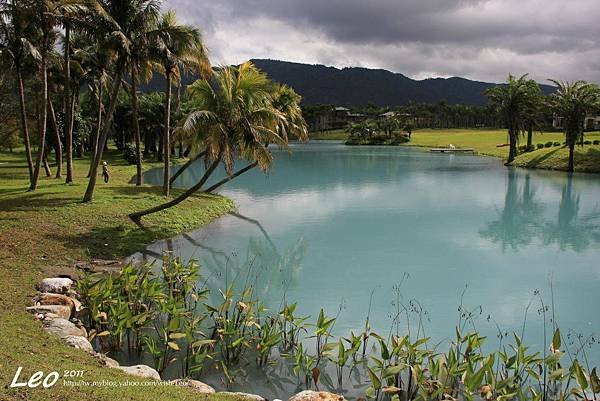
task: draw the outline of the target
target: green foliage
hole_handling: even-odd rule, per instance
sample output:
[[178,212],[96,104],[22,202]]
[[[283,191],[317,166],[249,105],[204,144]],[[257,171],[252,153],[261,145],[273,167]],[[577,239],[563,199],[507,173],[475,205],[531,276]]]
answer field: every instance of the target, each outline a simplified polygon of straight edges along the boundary
[[129,143],[126,143],[123,150],[123,158],[129,165],[133,165],[137,164],[137,154],[135,146]]
[[[473,400],[480,399],[506,401],[511,399],[541,401],[553,399],[585,399],[586,392],[600,393],[600,380],[595,369],[582,366],[577,359],[583,347],[570,355],[571,362],[564,361],[563,337],[557,326],[552,333],[549,350],[533,353],[515,333],[511,343],[504,343],[505,333],[499,334],[500,344],[496,351],[484,352],[486,338],[474,331],[463,333],[465,326],[474,327],[473,320],[481,309],[468,310],[461,304],[459,321],[454,338],[445,351],[440,349],[418,330],[416,335],[410,331],[409,313],[421,316],[423,312],[413,300],[409,308],[397,303],[398,315],[388,336],[383,336],[370,330],[367,318],[364,332],[344,338],[334,338],[331,333],[337,319],[320,310],[314,325],[307,324],[307,318],[294,316],[297,304],[285,305],[280,312],[271,315],[255,296],[252,286],[246,285],[237,291],[235,283],[220,291],[217,304],[210,304],[209,290],[197,284],[202,282],[199,266],[193,261],[186,264],[166,254],[159,273],[154,265],[127,266],[118,274],[103,276],[87,273],[79,283],[79,290],[88,312],[85,319],[96,342],[110,349],[126,348],[140,356],[150,355],[161,372],[177,360],[183,377],[196,376],[202,372],[208,360],[217,365],[228,382],[233,382],[243,371],[244,361],[254,358],[259,368],[266,367],[274,353],[281,360],[289,362],[290,372],[308,388],[319,388],[319,383],[343,393],[345,372],[348,368],[360,380],[369,380],[364,395],[371,400]],[[360,354],[361,347],[366,346],[366,338],[372,339],[373,345],[368,353]],[[546,314],[549,310],[540,297],[540,310],[546,326]],[[406,311],[406,330],[399,328],[399,316]],[[336,383],[328,376],[331,370],[335,371]],[[314,342],[314,354],[306,346]],[[404,330],[406,334],[391,334]]]

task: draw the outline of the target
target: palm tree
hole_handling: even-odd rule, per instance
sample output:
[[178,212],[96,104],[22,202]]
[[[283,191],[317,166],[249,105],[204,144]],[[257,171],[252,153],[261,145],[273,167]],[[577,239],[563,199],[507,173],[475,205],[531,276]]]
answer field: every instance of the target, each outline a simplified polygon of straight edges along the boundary
[[206,150],[204,161],[207,167],[205,173],[196,184],[174,199],[153,208],[130,214],[133,221],[139,221],[143,216],[169,208],[178,204],[201,189],[219,165],[223,164],[227,173],[232,176],[241,172],[233,172],[236,159],[242,158],[266,172],[272,161],[272,155],[267,145],[272,143],[287,148],[287,137],[290,127],[288,117],[274,106],[274,98],[273,87],[265,74],[256,69],[252,63],[246,62],[239,66],[222,67],[215,75],[215,79],[210,81],[198,80],[187,89],[198,108],[188,116],[184,128],[195,133],[195,140],[201,143]]
[[569,82],[564,82],[555,80],[551,80],[558,88],[556,92],[550,96],[549,103],[555,114],[562,117],[565,137],[569,152],[568,166],[567,171],[574,172],[574,148],[577,141],[583,139],[585,118],[588,114],[600,109],[600,90],[597,85],[583,81]]
[[110,38],[111,49],[116,53],[116,60],[113,74],[112,85],[108,101],[108,107],[99,139],[96,156],[92,163],[89,182],[82,202],[88,202],[92,200],[98,173],[98,168],[102,159],[104,147],[110,130],[119,92],[121,85],[121,79],[129,57],[134,33],[143,31],[156,20],[159,14],[160,2],[156,0],[103,0],[101,4],[97,4],[95,15],[98,20],[96,24],[96,36]]
[[24,73],[24,69],[28,60],[40,60],[41,56],[38,50],[31,42],[32,30],[31,20],[29,12],[24,3],[15,1],[2,1],[0,4],[0,24],[1,34],[0,47],[0,56],[7,58],[15,69],[16,75],[16,81],[19,97],[19,107],[22,133],[29,173],[30,184],[33,182],[33,175],[34,171],[31,153],[31,143],[29,134],[27,113],[25,96]]
[[[302,110],[300,106],[301,98],[293,89],[286,85],[275,85],[272,94],[272,99],[271,104],[284,118],[275,119],[275,129],[277,133],[284,141],[287,145],[288,140],[288,136],[292,135],[301,141],[308,141],[308,128],[302,114]],[[248,171],[257,167],[259,163],[257,159],[216,183],[204,191],[206,193],[211,193],[223,185]],[[252,160],[254,155],[250,154],[245,158]]]
[[535,81],[528,79],[527,73],[518,78],[509,75],[506,84],[496,86],[487,90],[486,93],[492,106],[501,114],[508,129],[509,143],[509,153],[506,165],[511,163],[515,158],[517,154],[518,138],[519,134],[526,129],[526,125],[528,113],[532,110],[538,98],[539,91],[539,87]]
[[153,50],[164,74],[166,83],[165,92],[165,105],[163,143],[164,178],[163,189],[165,196],[170,196],[170,161],[171,145],[170,141],[171,101],[171,96],[173,80],[180,81],[182,72],[186,70],[194,70],[200,72],[202,76],[208,76],[212,73],[210,63],[199,30],[189,25],[179,25],[174,10],[170,10],[163,14],[155,32],[151,33],[155,38],[155,46]]
[[145,21],[142,20],[138,27],[131,31],[130,38],[131,44],[128,58],[131,81],[131,90],[130,94],[136,153],[136,185],[139,186],[143,184],[141,141],[141,135],[139,121],[139,110],[138,85],[140,81],[147,82],[152,78],[153,70],[156,66],[152,61],[149,50],[150,42],[150,32],[154,32],[157,27],[157,15],[153,14],[150,18]]
[[55,8],[56,4],[49,0],[30,0],[29,5],[34,22],[40,31],[41,38],[38,46],[40,53],[40,81],[42,86],[41,91],[41,111],[38,115],[39,136],[38,143],[38,152],[29,191],[37,190],[40,168],[43,162],[46,142],[47,115],[48,111],[48,56],[54,44],[55,38],[55,34],[54,30],[56,23],[54,16]]

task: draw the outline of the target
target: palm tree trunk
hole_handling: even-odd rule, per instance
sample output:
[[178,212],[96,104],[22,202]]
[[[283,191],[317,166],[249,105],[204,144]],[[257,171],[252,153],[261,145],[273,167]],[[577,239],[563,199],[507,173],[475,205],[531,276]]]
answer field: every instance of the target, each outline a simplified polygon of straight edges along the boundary
[[219,157],[213,161],[203,176],[198,183],[193,186],[177,197],[167,202],[155,207],[138,212],[130,214],[129,217],[134,221],[140,221],[143,216],[161,211],[167,209],[176,205],[180,203],[189,197],[196,192],[201,189],[201,188],[216,169],[220,162],[221,157]]
[[33,163],[31,153],[31,147],[29,134],[27,120],[27,116],[25,102],[24,84],[21,70],[19,66],[17,66],[16,69],[18,85],[20,111],[24,142],[29,173],[30,184],[33,182]]
[[516,136],[517,134],[515,130],[511,129],[509,131],[509,154],[508,159],[506,165],[510,164],[515,158],[517,154],[517,140]]
[[93,147],[91,161],[90,166],[87,177],[89,178],[91,175],[92,168],[99,146],[99,140],[101,129],[102,120],[103,92],[103,86],[101,81],[99,79],[98,86],[98,96],[97,115],[96,124],[93,143]]
[[[79,84],[76,84],[76,86],[71,93],[70,115],[69,128],[71,133],[71,137],[73,136],[74,128],[75,111],[76,105],[79,105],[79,101],[80,93]],[[81,146],[78,150],[78,157],[82,157]],[[73,145],[71,145],[73,152]],[[71,165],[72,163],[72,156],[71,158]],[[74,142],[71,140],[71,144]],[[81,145],[81,141],[79,141],[80,145]]]
[[46,177],[50,177],[52,176],[52,172],[51,172],[47,157],[49,150],[47,146],[46,147],[44,150],[43,159],[43,165],[45,172]]
[[[38,183],[40,170],[43,159],[45,148],[45,143],[47,111],[48,91],[47,68],[47,55],[45,51],[43,51],[41,65],[42,63],[41,71],[42,75],[41,79],[42,83],[42,98],[41,113],[39,117],[39,123],[40,127],[38,149],[38,154],[36,159],[36,163],[34,168],[33,177],[29,190],[32,191],[36,190]],[[48,40],[45,38],[44,43]]]
[[72,122],[73,118],[71,96],[70,57],[70,28],[69,24],[65,24],[65,40],[64,59],[65,79],[64,88],[65,120],[64,124],[65,128],[66,154],[66,178],[65,182],[69,184],[73,182],[73,126]]
[[170,123],[171,101],[171,72],[167,69],[166,76],[166,86],[165,90],[166,95],[165,100],[164,131],[163,138],[164,142],[163,146],[164,158],[164,170],[163,191],[165,196],[170,196],[170,156],[171,152],[170,139]]
[[233,174],[218,182],[203,192],[207,193],[211,193],[212,192],[223,185],[239,176],[248,171],[254,168],[258,165],[258,162],[254,162],[239,170]]
[[52,100],[49,98],[48,102],[51,120],[52,122],[56,137],[56,145],[55,149],[57,170],[56,173],[55,178],[61,178],[62,174],[62,143],[59,130],[59,127],[56,119],[56,115]]
[[121,60],[118,63],[109,100],[109,107],[98,143],[98,150],[92,166],[89,182],[82,202],[90,202],[93,198],[93,194],[95,187],[99,165],[102,159],[103,152],[111,125],[113,116],[116,106],[118,94],[121,84],[121,79],[125,61]]
[[569,143],[569,154],[567,171],[569,172],[573,172],[574,170],[574,152],[575,142],[574,140],[570,140]]
[[529,151],[533,145],[532,144],[533,133],[533,129],[532,125],[529,125],[528,129],[527,144],[527,150]]
[[138,118],[138,108],[137,85],[137,72],[135,66],[132,66],[131,71],[132,84],[131,87],[131,93],[134,130],[136,149],[136,186],[142,185],[143,178],[142,175],[142,165],[141,142],[140,130]]
[[192,158],[191,158],[183,165],[178,169],[172,177],[170,177],[170,184],[172,185],[175,180],[194,162],[205,155],[207,152],[207,150],[203,150],[205,151],[201,152]]

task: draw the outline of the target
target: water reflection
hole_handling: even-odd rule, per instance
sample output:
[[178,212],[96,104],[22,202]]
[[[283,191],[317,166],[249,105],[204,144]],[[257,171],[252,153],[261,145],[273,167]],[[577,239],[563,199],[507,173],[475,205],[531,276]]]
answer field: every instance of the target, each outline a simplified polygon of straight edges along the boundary
[[580,206],[581,196],[574,188],[573,177],[569,176],[563,188],[558,210],[558,216],[555,222],[546,222],[544,230],[542,230],[542,237],[545,245],[557,244],[562,252],[568,249],[578,252],[581,252],[593,245],[600,243],[600,214],[597,208],[590,213],[580,214]]
[[[481,237],[501,246],[503,253],[509,248],[514,252],[530,245],[532,241],[539,240],[545,246],[557,246],[560,251],[571,250],[577,252],[582,252],[600,242],[600,214],[595,206],[591,212],[580,214],[580,207],[581,195],[575,190],[573,176],[569,175],[562,186],[560,199],[556,208],[551,204],[546,205],[538,199],[536,188],[532,181],[531,174],[510,170],[507,175],[506,191],[503,208],[499,211],[497,219],[487,224],[486,228],[480,231]],[[545,209],[549,209],[554,212],[556,217],[544,215]]]
[[486,228],[480,232],[482,237],[500,245],[503,251],[506,251],[508,247],[515,251],[522,247],[530,244],[537,234],[538,223],[543,212],[543,205],[535,200],[536,193],[534,188],[531,183],[531,179],[529,174],[525,175],[524,184],[519,191],[518,178],[519,176],[516,171],[510,170],[507,177],[506,194],[504,200],[504,206],[500,212],[497,220],[488,223]]

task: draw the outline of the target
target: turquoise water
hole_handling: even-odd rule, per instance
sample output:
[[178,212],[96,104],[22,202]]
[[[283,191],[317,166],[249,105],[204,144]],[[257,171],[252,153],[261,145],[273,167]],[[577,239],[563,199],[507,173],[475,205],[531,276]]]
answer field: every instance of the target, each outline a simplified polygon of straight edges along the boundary
[[[498,331],[522,333],[526,310],[525,342],[539,348],[543,341],[539,298],[533,294],[537,289],[548,306],[554,301],[554,315],[564,333],[590,335],[600,333],[600,176],[506,169],[497,159],[463,155],[431,154],[414,149],[383,147],[347,147],[334,141],[293,145],[291,154],[277,150],[273,169],[267,175],[255,170],[229,183],[221,192],[238,204],[238,214],[226,216],[203,229],[148,248],[148,258],[169,248],[185,258],[198,258],[212,286],[223,286],[225,281],[250,279],[261,292],[261,298],[276,311],[284,298],[298,303],[299,312],[315,317],[323,307],[329,315],[339,314],[334,331],[340,335],[363,328],[372,295],[370,319],[373,330],[387,333],[397,309],[396,294],[400,287],[400,302],[409,309],[414,335],[420,318],[426,335],[439,342],[449,339],[459,319],[459,306],[474,312],[473,325],[490,338],[488,346],[495,344]],[[183,174],[176,186],[191,186],[204,169],[198,162],[191,172]],[[600,345],[594,344],[586,352],[600,363]],[[148,172],[147,181],[162,182],[160,170]]]

